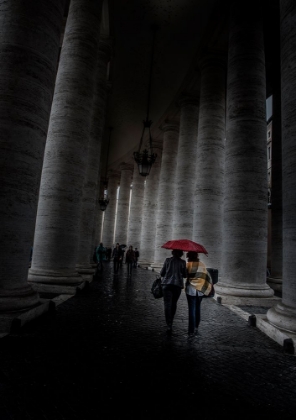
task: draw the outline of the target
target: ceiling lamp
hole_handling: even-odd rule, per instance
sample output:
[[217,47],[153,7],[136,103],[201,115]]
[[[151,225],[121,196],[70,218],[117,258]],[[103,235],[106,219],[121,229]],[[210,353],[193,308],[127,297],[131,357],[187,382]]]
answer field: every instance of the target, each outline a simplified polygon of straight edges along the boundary
[[[150,69],[148,90],[147,111],[146,118],[143,122],[143,129],[141,137],[138,151],[133,153],[134,159],[138,165],[139,174],[146,177],[150,172],[150,170],[156,159],[157,154],[153,153],[151,132],[150,129],[152,122],[149,118],[150,98],[151,86],[152,72],[154,49],[154,42],[155,38],[156,26],[153,26],[153,37],[151,57]],[[149,151],[145,148],[141,153],[141,149],[144,136],[148,131],[149,147]]]
[[100,211],[105,211],[109,203],[109,200],[107,192],[108,186],[107,170],[108,166],[109,151],[110,145],[110,141],[111,137],[112,127],[109,127],[110,132],[108,145],[107,156],[106,164],[105,175],[103,179],[103,198],[102,196],[99,200]]

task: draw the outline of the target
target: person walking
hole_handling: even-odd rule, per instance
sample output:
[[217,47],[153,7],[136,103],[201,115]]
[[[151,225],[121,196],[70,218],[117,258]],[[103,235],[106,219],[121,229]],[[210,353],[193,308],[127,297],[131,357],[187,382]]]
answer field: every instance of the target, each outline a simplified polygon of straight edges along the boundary
[[132,269],[134,265],[135,257],[135,253],[132,245],[130,245],[126,253],[126,257],[125,261],[127,265],[127,273],[130,278],[132,274]]
[[138,264],[139,252],[136,246],[134,250],[135,256],[134,267],[137,268]]
[[114,249],[113,248],[112,256],[113,260],[114,274],[117,274],[118,272],[119,265],[120,261],[121,260],[123,256],[122,249],[119,245],[119,243],[116,243],[116,245]]
[[189,251],[186,256],[187,258],[186,268],[187,270],[187,278],[185,286],[185,289],[188,306],[188,335],[192,337],[198,333],[198,328],[200,323],[201,317],[201,304],[204,294],[200,290],[205,280],[212,284],[212,280],[210,275],[206,268],[205,264],[200,261],[199,257],[197,252]]
[[122,268],[124,257],[126,245],[122,244],[120,245],[119,245],[122,252],[121,259],[119,261],[119,267]]
[[184,289],[184,279],[187,278],[186,261],[181,258],[183,255],[183,250],[173,249],[172,252],[172,256],[165,259],[163,266],[160,272],[160,276],[162,277],[162,286],[163,292],[164,306],[165,318],[167,326],[167,333],[170,334],[172,333],[173,322],[177,307],[177,302],[180,296],[182,289]]
[[102,241],[96,249],[96,253],[97,265],[98,270],[102,270],[103,268],[103,261],[105,257],[106,252],[106,248],[104,247]]

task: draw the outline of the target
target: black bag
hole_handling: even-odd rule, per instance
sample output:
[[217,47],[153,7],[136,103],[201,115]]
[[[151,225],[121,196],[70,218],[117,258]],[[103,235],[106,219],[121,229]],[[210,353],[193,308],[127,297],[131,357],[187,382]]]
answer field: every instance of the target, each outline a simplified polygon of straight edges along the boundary
[[151,288],[151,292],[156,299],[164,297],[163,296],[163,294],[161,282],[161,278],[159,276],[153,283]]

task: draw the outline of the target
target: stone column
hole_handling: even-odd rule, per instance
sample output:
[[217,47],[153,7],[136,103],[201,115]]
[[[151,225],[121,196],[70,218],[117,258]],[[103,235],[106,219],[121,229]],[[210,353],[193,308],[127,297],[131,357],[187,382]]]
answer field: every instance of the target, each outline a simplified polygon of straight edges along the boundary
[[295,148],[296,140],[296,52],[295,48],[296,42],[296,3],[290,0],[280,0],[281,44],[281,79],[282,113],[282,131],[283,193],[283,276],[282,299],[276,306],[268,310],[267,315],[268,321],[273,325],[283,330],[296,334],[296,280],[295,276],[296,264],[295,254],[296,228],[295,222],[296,218],[296,150]]
[[35,283],[35,289],[39,283],[55,285],[82,283],[82,277],[77,273],[76,268],[79,242],[83,184],[85,178],[87,162],[87,150],[90,132],[97,59],[102,1],[88,0],[71,0],[56,82],[45,152],[41,182],[35,233],[33,258],[28,280]]
[[93,110],[92,121],[90,132],[90,138],[88,150],[88,159],[86,176],[83,188],[82,205],[82,212],[80,222],[80,236],[77,263],[77,269],[78,273],[86,275],[92,275],[94,271],[90,263],[92,239],[93,228],[95,217],[97,190],[99,189],[98,180],[98,176],[100,164],[101,148],[105,118],[107,83],[107,67],[111,54],[111,45],[108,39],[102,39],[101,36],[99,44],[98,58]]
[[177,155],[179,135],[179,121],[170,120],[172,121],[167,121],[160,127],[163,132],[163,148],[159,181],[157,203],[155,240],[154,261],[153,268],[161,268],[166,257],[170,256],[170,252],[167,250],[161,247],[165,242],[172,239],[173,223],[174,193],[175,175],[177,164]]
[[193,216],[194,192],[196,176],[196,166],[195,162],[197,150],[198,120],[199,118],[199,96],[183,95],[179,101],[180,111],[180,130],[178,147],[177,164],[175,179],[173,225],[172,239],[192,239],[193,231]]
[[119,191],[118,204],[116,225],[115,234],[115,243],[119,242],[121,244],[127,244],[128,219],[129,215],[129,209],[131,186],[133,169],[133,165],[125,163],[121,163],[120,168],[121,173],[120,182],[120,187]]
[[141,234],[141,244],[139,250],[140,254],[139,263],[143,265],[151,265],[154,261],[155,238],[156,222],[156,216],[158,192],[159,179],[161,164],[161,148],[153,146],[153,150],[157,153],[157,158],[151,169],[149,174],[146,178],[146,183],[144,192],[142,225]]
[[0,31],[2,46],[0,53],[0,86],[1,93],[0,97],[1,177],[1,195],[0,202],[1,222],[0,227],[1,247],[0,306],[2,312],[22,310],[36,305],[39,301],[39,296],[27,282],[27,278],[31,246],[33,242],[41,170],[55,81],[63,19],[64,0],[41,0],[37,2],[16,0],[6,1],[0,0]]
[[196,173],[195,177],[196,181],[194,197],[194,207],[193,240],[203,245],[208,252],[208,257],[200,253],[200,259],[209,267],[218,269],[218,274],[220,271],[222,244],[222,235],[224,164],[225,128],[226,88],[226,61],[224,57],[209,54],[201,59],[199,63],[201,78],[198,137],[198,141],[196,157],[194,164],[196,168]]
[[252,298],[267,297],[273,296],[274,292],[266,283],[267,251],[267,168],[266,137],[266,95],[265,72],[264,43],[262,27],[262,10],[257,6],[255,14],[253,8],[246,4],[233,3],[230,14],[230,23],[227,88],[227,112],[225,156],[225,174],[222,259],[221,276],[216,286],[217,294]]
[[[108,148],[110,143],[110,138],[112,127],[109,127],[108,138],[103,134],[100,157],[100,162],[98,176],[98,181],[97,183],[98,187],[96,192],[95,207],[95,215],[92,236],[92,242],[91,246],[90,251],[91,264],[94,264],[92,259],[93,251],[94,247],[98,245],[102,240],[102,229],[104,217],[104,212],[100,208],[99,199],[104,197],[105,184],[104,183],[107,174],[106,170],[108,165],[108,162],[104,160],[104,164],[102,164],[102,154],[104,154],[104,146]],[[107,80],[106,89],[106,95],[105,112],[104,121],[106,121],[106,116],[107,106],[109,95],[111,91],[111,83]]]
[[120,172],[118,171],[110,170],[108,174],[108,193],[109,203],[104,213],[104,219],[103,228],[102,241],[105,247],[112,247],[114,242],[115,226],[115,221],[117,206],[117,192],[119,184],[120,176]]
[[134,164],[132,184],[132,191],[130,209],[130,213],[128,227],[128,234],[127,245],[133,245],[133,249],[137,247],[140,253],[141,238],[143,202],[144,196],[144,188],[145,178],[139,174],[138,167],[136,161]]
[[[103,181],[99,180],[98,183],[98,192],[96,196],[96,200],[95,213],[93,230],[92,241],[91,252],[93,252],[95,246],[98,246],[101,241],[102,243],[102,227],[103,223],[104,215],[105,212],[100,209],[99,203],[99,199],[104,196],[104,185]],[[93,264],[92,258],[92,254],[91,257],[91,263]]]
[[[281,98],[280,91],[277,90],[273,95],[273,107],[272,130],[272,158],[271,181],[271,252],[270,265],[271,271],[267,281],[272,288],[277,291],[282,291],[282,275],[283,253],[283,247],[282,200],[282,137],[281,128]],[[279,82],[276,83],[280,85],[280,73],[279,76]]]

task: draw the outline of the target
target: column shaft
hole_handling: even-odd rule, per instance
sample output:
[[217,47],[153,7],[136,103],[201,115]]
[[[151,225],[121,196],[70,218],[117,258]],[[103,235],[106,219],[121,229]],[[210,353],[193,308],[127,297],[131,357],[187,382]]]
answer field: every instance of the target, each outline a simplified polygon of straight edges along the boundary
[[175,178],[174,201],[173,226],[172,239],[192,239],[193,231],[193,210],[196,166],[195,161],[197,150],[198,118],[199,118],[199,97],[191,97],[187,95],[180,100],[181,113],[180,111],[180,130],[178,146],[177,165]]
[[80,224],[83,184],[86,172],[87,154],[93,103],[93,91],[95,82],[101,11],[102,2],[93,0],[71,0],[58,71],[46,145],[41,183],[35,234],[32,266],[29,272],[29,280],[36,283],[77,283],[83,281],[75,270],[77,259],[80,230]]
[[132,190],[130,210],[130,214],[128,226],[128,235],[127,244],[132,245],[140,251],[141,237],[143,204],[144,192],[144,186],[145,178],[139,174],[138,167],[136,161],[134,164],[132,186]]
[[97,192],[99,188],[98,183],[102,140],[105,118],[107,83],[107,66],[110,59],[111,51],[111,46],[107,40],[100,39],[98,55],[98,59],[96,75],[92,121],[90,131],[90,138],[88,150],[88,159],[86,176],[83,188],[82,207],[82,212],[80,222],[80,233],[79,248],[77,262],[78,273],[88,273],[93,271],[89,261],[92,256],[92,236],[94,223],[95,219],[96,201]]
[[117,202],[117,192],[119,184],[120,177],[120,173],[117,171],[109,171],[108,184],[108,193],[109,203],[104,213],[104,218],[102,240],[105,247],[111,247],[114,243],[115,226],[115,222]]
[[121,173],[120,182],[120,187],[118,201],[117,219],[116,223],[115,238],[115,243],[119,242],[121,244],[127,244],[128,221],[129,213],[129,208],[131,187],[132,177],[133,165],[122,163],[120,166]]
[[143,213],[141,235],[141,245],[139,250],[140,254],[140,258],[139,259],[140,263],[145,263],[150,264],[154,262],[155,234],[156,219],[156,215],[158,192],[159,179],[161,163],[161,149],[156,149],[154,146],[153,148],[157,153],[157,157],[156,161],[153,165],[149,174],[146,179],[146,183],[144,192],[143,209]]
[[54,87],[63,19],[64,1],[56,0],[24,1],[16,0],[6,1],[0,0],[0,31],[1,38],[0,57],[1,62],[0,71],[0,94],[1,182],[0,208],[1,216],[0,232],[1,240],[0,265],[1,269],[0,292],[0,303],[1,311],[14,311],[35,305],[39,299],[38,295],[27,282],[27,278],[31,246],[33,242],[39,188],[44,150]]
[[295,221],[296,219],[296,197],[295,193],[296,185],[296,151],[295,147],[296,141],[296,59],[296,3],[290,0],[280,0],[281,38],[281,85],[282,107],[282,129],[283,195],[283,276],[282,301],[267,312],[267,317],[270,323],[275,326],[290,332],[296,333],[296,281],[295,276],[296,264],[295,253],[296,231]]
[[158,267],[162,266],[166,257],[170,256],[169,251],[161,247],[165,242],[172,239],[174,202],[174,193],[175,177],[177,162],[177,155],[179,135],[179,121],[166,121],[161,128],[163,131],[163,147],[161,165],[159,180],[157,201],[156,222],[155,244],[154,257],[154,262],[153,266]]
[[216,292],[220,294],[227,294],[235,296],[258,297],[271,297],[274,293],[266,283],[267,249],[267,164],[266,141],[266,98],[264,44],[261,17],[262,11],[258,7],[255,15],[249,5],[240,5],[233,3],[230,19],[227,94],[227,125],[225,156],[225,174],[223,230],[222,281],[217,284]]
[[196,168],[196,181],[194,199],[194,207],[193,240],[203,245],[208,251],[208,258],[201,253],[200,258],[208,267],[220,269],[222,245],[222,234],[224,167],[225,121],[225,110],[226,106],[225,99],[226,86],[225,67],[226,63],[223,58],[216,54],[212,56],[208,55],[200,61],[201,79],[201,85],[199,115],[198,136],[197,151],[194,165]]

